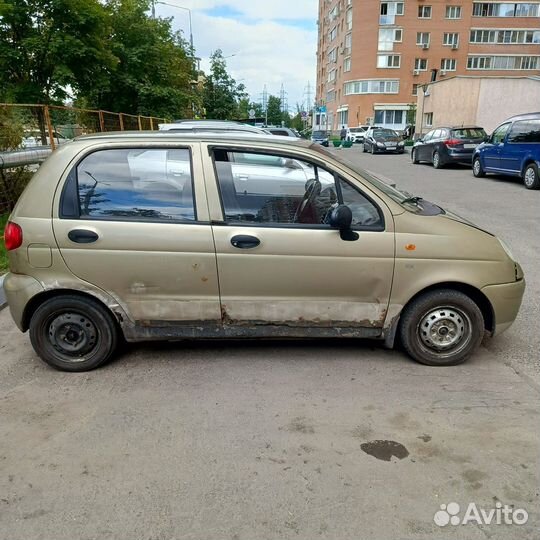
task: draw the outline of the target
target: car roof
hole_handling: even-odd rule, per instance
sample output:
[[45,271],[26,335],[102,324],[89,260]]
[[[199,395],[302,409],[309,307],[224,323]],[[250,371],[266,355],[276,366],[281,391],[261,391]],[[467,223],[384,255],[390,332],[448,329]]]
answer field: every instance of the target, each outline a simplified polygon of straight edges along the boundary
[[447,129],[451,130],[466,129],[484,129],[483,127],[476,125],[461,125],[459,126],[439,126],[435,128],[433,128],[429,131],[434,131],[438,129]]
[[507,119],[506,121],[512,121],[524,119],[536,119],[540,118],[540,112],[535,112],[531,113],[527,113],[513,116]]
[[265,129],[237,122],[227,121],[181,121],[183,122],[163,123],[158,125],[160,131],[174,131],[205,130],[238,131],[242,131],[256,133],[266,133]]
[[97,140],[111,140],[116,142],[124,140],[164,141],[168,142],[183,141],[188,141],[192,142],[201,141],[240,142],[264,142],[272,144],[277,143],[285,143],[290,146],[309,147],[311,143],[302,139],[288,136],[279,136],[262,133],[221,131],[187,132],[173,132],[165,130],[162,131],[128,131],[97,133],[79,136],[75,139],[76,141]]

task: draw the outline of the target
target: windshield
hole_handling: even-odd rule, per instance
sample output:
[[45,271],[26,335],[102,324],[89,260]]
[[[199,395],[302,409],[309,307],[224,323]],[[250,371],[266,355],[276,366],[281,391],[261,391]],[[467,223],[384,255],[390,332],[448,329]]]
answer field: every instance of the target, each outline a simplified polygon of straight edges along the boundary
[[357,133],[365,131],[365,129],[360,127],[355,127],[357,128],[350,128],[350,132],[355,133]]
[[314,131],[312,135],[313,138],[324,138],[327,136],[327,132],[323,131]]
[[375,129],[373,132],[373,137],[397,137],[398,135],[394,130],[386,129]]
[[461,128],[452,130],[452,137],[458,139],[481,139],[486,137],[486,133],[483,128]]
[[[420,198],[414,198],[411,194],[401,190],[378,178],[347,159],[341,154],[334,153],[326,149],[320,145],[311,145],[311,149],[316,151],[341,163],[358,174],[376,189],[382,192],[396,202],[401,205],[409,211],[420,213],[439,214],[444,213],[443,209],[436,205]],[[419,205],[420,201],[429,208],[423,208]],[[384,130],[388,132],[393,130]]]

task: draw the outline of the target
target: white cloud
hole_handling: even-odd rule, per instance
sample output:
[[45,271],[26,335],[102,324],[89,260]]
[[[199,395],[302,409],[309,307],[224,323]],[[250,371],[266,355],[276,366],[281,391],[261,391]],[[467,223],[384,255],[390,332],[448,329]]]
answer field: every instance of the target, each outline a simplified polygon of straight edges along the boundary
[[[192,7],[194,44],[198,56],[202,58],[201,67],[207,71],[209,64],[209,55],[219,47],[225,56],[236,55],[227,59],[228,69],[235,79],[245,84],[254,102],[259,100],[265,83],[270,94],[278,95],[282,82],[287,92],[289,107],[293,109],[307,98],[304,94],[307,83],[311,83],[313,99],[315,82],[317,29],[316,25],[317,9],[316,0],[271,0],[182,0],[182,6]],[[164,5],[158,5],[158,16],[174,16],[174,27],[189,35],[188,14]],[[202,10],[225,7],[241,12],[242,16],[235,19],[224,16],[212,16]],[[314,21],[312,26],[305,28],[297,22],[306,19]],[[290,20],[292,24],[283,24],[284,19]]]

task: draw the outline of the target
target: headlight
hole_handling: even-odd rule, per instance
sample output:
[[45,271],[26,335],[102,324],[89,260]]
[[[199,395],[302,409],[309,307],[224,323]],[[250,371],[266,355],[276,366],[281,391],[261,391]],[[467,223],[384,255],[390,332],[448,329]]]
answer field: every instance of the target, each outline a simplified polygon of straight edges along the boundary
[[504,241],[499,238],[498,239],[498,240],[501,246],[509,258],[513,261],[515,261],[515,259],[510,249]]
[[382,147],[384,147],[384,144],[380,142],[377,142],[377,146]]
[[404,144],[403,140],[402,142],[401,140],[399,143],[398,141],[398,146],[403,146]]

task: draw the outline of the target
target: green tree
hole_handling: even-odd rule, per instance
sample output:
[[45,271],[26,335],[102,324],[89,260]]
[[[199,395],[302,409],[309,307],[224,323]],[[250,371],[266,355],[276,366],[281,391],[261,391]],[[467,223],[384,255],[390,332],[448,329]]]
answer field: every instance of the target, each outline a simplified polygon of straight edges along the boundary
[[267,108],[267,117],[269,125],[276,125],[281,126],[281,122],[283,117],[281,109],[281,99],[275,96],[270,95],[268,99]]
[[99,0],[2,0],[0,4],[0,96],[2,100],[26,103],[49,103],[64,100],[70,88],[75,92],[84,91],[106,82],[107,72],[114,68],[116,60],[108,48],[109,25],[107,11]]
[[110,51],[118,60],[118,65],[110,72],[107,83],[94,87],[91,91],[81,94],[85,102],[92,107],[119,112],[126,112],[163,117],[191,117],[196,104],[195,82],[196,74],[194,68],[193,53],[180,34],[172,31],[171,20],[159,18],[153,19],[148,16],[149,0],[109,0],[106,6],[110,15],[111,32],[109,38]]
[[237,84],[235,80],[227,73],[226,63],[221,50],[218,49],[212,54],[210,72],[206,78],[203,91],[203,105],[206,111],[206,117],[214,119],[223,120],[231,119],[237,117],[238,113],[238,104],[242,99],[247,97],[244,84]]

